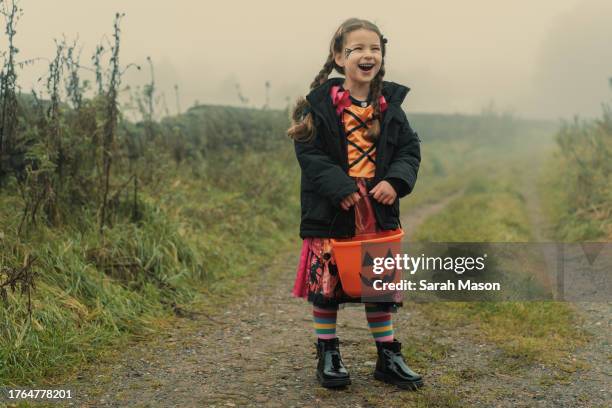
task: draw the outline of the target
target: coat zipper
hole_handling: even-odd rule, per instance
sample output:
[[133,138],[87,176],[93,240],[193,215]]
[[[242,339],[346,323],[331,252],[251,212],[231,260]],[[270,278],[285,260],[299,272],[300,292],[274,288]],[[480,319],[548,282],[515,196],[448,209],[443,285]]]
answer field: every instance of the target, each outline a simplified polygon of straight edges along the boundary
[[[378,142],[376,162],[376,172],[379,176],[374,180],[379,179],[379,183],[382,179],[382,174],[381,176],[382,169],[378,164],[383,164],[378,153],[378,149],[382,146],[383,150],[386,155],[387,146],[379,142],[381,141],[379,138]],[[386,128],[392,117],[391,112],[388,110],[394,108],[388,107],[387,111],[381,124],[381,136],[385,134]],[[382,209],[382,204],[376,202],[373,206],[375,218],[377,219],[378,226],[383,230],[383,225],[381,221],[381,216],[378,210]]]

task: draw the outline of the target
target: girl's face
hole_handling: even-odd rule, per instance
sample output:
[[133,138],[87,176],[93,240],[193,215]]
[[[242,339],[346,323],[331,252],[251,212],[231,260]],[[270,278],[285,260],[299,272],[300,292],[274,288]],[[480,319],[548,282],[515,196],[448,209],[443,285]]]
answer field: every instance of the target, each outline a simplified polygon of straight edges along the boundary
[[379,35],[376,32],[365,29],[358,29],[347,34],[342,52],[335,56],[335,63],[344,68],[346,78],[357,83],[370,83],[379,71],[382,63],[382,52]]

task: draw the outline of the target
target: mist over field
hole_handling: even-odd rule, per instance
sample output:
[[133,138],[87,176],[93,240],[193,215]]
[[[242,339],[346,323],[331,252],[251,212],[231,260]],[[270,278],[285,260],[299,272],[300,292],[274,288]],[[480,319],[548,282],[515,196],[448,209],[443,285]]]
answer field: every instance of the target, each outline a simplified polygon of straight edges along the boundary
[[[478,113],[492,102],[498,111],[510,111],[522,116],[555,119],[576,114],[593,117],[601,113],[601,103],[609,98],[607,78],[612,75],[612,54],[608,51],[612,32],[612,2],[601,0],[484,1],[453,2],[447,1],[413,1],[373,8],[368,1],[354,0],[350,6],[322,1],[298,2],[263,1],[258,3],[178,0],[170,5],[165,2],[132,1],[78,2],[63,0],[48,2],[24,0],[22,6],[27,12],[19,23],[17,41],[21,59],[53,56],[53,38],[78,38],[83,47],[82,61],[88,60],[96,44],[108,33],[115,11],[126,12],[122,33],[122,63],[144,64],[149,55],[154,62],[158,90],[165,92],[169,113],[176,112],[174,85],[178,83],[183,110],[195,102],[234,105],[242,105],[235,87],[238,83],[250,107],[261,107],[265,102],[265,81],[271,80],[270,105],[274,108],[284,108],[288,100],[304,93],[326,58],[329,39],[340,21],[353,16],[372,19],[389,39],[387,61],[387,79],[406,84],[412,88],[405,107],[411,112]],[[46,63],[42,61],[20,72],[20,84],[26,92],[47,69]],[[149,74],[130,69],[123,78],[123,85],[144,84]]]

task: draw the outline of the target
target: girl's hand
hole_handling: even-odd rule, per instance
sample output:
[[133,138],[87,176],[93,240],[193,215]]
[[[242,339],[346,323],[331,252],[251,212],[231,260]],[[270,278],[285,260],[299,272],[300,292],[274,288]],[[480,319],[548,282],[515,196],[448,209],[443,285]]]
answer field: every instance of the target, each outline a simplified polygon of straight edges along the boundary
[[341,208],[346,211],[352,206],[356,204],[361,198],[361,196],[358,192],[354,192],[343,199],[340,204]]
[[376,200],[382,204],[389,205],[393,204],[397,196],[397,194],[395,190],[389,182],[383,180],[383,181],[379,182],[375,187],[370,190],[369,194]]

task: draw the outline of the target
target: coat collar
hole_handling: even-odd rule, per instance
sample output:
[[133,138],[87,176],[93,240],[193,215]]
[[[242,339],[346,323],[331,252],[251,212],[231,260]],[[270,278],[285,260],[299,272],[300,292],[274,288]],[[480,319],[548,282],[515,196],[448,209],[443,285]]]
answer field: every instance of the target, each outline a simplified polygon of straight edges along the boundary
[[[311,106],[317,107],[323,111],[326,111],[323,105],[327,103],[331,104],[330,90],[333,85],[342,85],[345,78],[337,77],[328,79],[326,82],[311,90],[309,94],[306,97]],[[400,107],[410,89],[411,88],[389,81],[383,81],[383,86],[382,93],[386,100],[389,106],[393,106]]]

